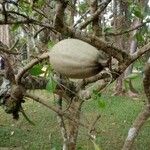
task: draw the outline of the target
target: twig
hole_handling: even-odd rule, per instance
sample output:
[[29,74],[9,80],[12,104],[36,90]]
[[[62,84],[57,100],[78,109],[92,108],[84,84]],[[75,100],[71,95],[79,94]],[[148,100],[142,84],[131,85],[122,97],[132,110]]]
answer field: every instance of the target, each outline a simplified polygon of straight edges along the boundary
[[74,27],[76,27],[81,21],[84,17],[85,16],[91,11],[89,10],[88,10],[82,15],[81,16],[76,22],[73,26]]
[[145,45],[134,53],[132,54],[131,55],[132,62],[136,60],[145,53],[149,51],[150,51],[150,41],[149,43]]
[[45,58],[46,60],[49,56],[49,54],[47,53],[43,53],[42,55],[34,59],[23,68],[22,69],[17,75],[16,78],[16,82],[18,85],[21,81],[22,76],[30,69],[35,65],[44,60]]
[[23,108],[21,107],[20,111],[24,117],[31,125],[35,126],[35,123],[29,119],[29,118],[26,114]]
[[92,16],[88,17],[86,21],[80,24],[81,25],[77,28],[81,30],[84,28],[89,24],[97,17],[103,12],[111,1],[112,0],[104,0],[106,1],[102,2],[98,9]]
[[56,30],[57,28],[57,31],[61,32],[64,26],[64,15],[65,13],[64,12],[67,5],[67,1],[66,3],[64,0],[58,0],[56,3],[56,12],[54,18],[54,26]]
[[89,129],[88,135],[89,134],[92,139],[94,137],[91,135],[93,131],[94,133],[95,129],[95,126],[99,119],[100,119],[101,115],[99,114],[91,125],[91,127]]
[[126,34],[133,31],[138,29],[142,27],[148,23],[150,23],[150,20],[147,21],[142,23],[128,30],[123,31],[118,33],[107,33],[100,36],[119,36],[125,34]]
[[101,79],[102,79],[110,77],[110,73],[107,72],[109,71],[103,71],[98,74],[92,77],[86,79],[82,81],[77,83],[77,86],[80,90],[81,89],[85,88],[85,86],[91,83],[93,83]]
[[29,17],[21,13],[14,11],[7,11],[8,14],[15,14],[24,18],[31,20]]
[[38,34],[44,30],[46,28],[44,27],[43,27],[35,33],[34,38],[37,38]]
[[45,13],[41,11],[43,10],[38,9],[34,7],[33,6],[33,10],[41,15],[45,18],[48,19],[48,17],[44,14]]
[[95,126],[98,120],[100,119],[101,115],[99,114],[96,118],[92,125],[91,124],[91,128],[90,133],[91,131]]
[[25,20],[15,21],[7,21],[3,20],[5,21],[0,21],[0,25],[7,24],[11,25],[14,24],[33,24],[41,26],[48,28],[55,33],[59,33],[50,25],[42,22],[29,17],[30,16],[27,16],[23,14],[13,11],[7,11],[7,13],[14,14],[15,14],[24,18],[25,18]]
[[9,50],[10,51],[14,49],[17,45],[19,41],[19,38]]
[[4,25],[9,24],[7,25],[20,24],[34,24],[35,23],[34,20],[28,20],[27,18],[27,20],[13,21],[8,21],[6,22],[2,20],[0,20],[0,25]]
[[3,44],[0,40],[0,52],[2,52],[8,54],[18,55],[20,53],[12,52],[10,47],[10,50],[7,45]]
[[7,54],[18,55],[21,53],[9,51],[8,49],[3,49],[5,48],[0,47],[0,52],[3,52]]

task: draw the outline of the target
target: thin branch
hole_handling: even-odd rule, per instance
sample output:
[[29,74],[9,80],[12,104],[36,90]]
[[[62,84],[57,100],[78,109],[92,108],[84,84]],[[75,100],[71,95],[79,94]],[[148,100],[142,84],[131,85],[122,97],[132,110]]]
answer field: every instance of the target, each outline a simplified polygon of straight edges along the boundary
[[134,53],[132,54],[131,55],[132,62],[136,60],[145,53],[149,51],[150,51],[150,41],[149,43],[145,45]]
[[67,2],[64,0],[57,0],[56,7],[56,12],[54,18],[54,26],[56,30],[57,28],[57,31],[61,32],[64,27],[64,12],[67,5]]
[[123,50],[115,46],[114,47],[114,43],[107,42],[103,40],[96,36],[94,36],[90,34],[88,34],[80,30],[72,28],[70,28],[66,26],[65,26],[63,30],[63,34],[66,34],[66,36],[70,35],[72,38],[76,38],[86,42],[95,47],[99,50],[103,51],[110,56],[115,58],[120,62],[125,62],[123,61],[128,60],[130,59],[130,55],[125,51],[127,50]]
[[130,29],[123,31],[122,31],[118,33],[107,33],[100,36],[118,36],[129,33],[140,28],[144,26],[148,23],[150,23],[150,20],[147,21],[142,23]]
[[18,16],[20,16],[26,19],[31,20],[28,16],[25,15],[15,11],[7,11],[8,14],[14,14]]
[[15,21],[10,21],[10,20],[6,22],[4,19],[4,21],[0,21],[0,25],[9,24],[9,25],[16,24],[33,24],[38,25],[43,27],[48,28],[56,34],[57,33],[58,33],[52,26],[46,23],[44,23],[42,22],[29,17],[30,16],[27,16],[18,12],[12,11],[7,11],[7,13],[11,14],[15,14],[24,18],[25,18],[25,20]]
[[6,54],[19,55],[21,53],[9,51],[9,49],[5,49],[1,47],[0,48],[0,52],[6,53]]
[[[48,24],[32,19],[28,18],[30,19],[19,21],[9,21],[6,23],[4,21],[0,21],[0,24],[31,24],[39,25],[40,26],[45,27],[51,30],[55,33],[59,33],[58,32],[62,33],[67,36],[69,36],[80,39],[88,43],[101,50],[105,52],[109,55],[114,57],[115,58],[120,62],[124,61],[125,60],[129,59],[129,55],[124,51],[126,50],[122,50],[114,46],[113,47],[113,43],[109,43],[102,40],[95,36],[90,35],[79,30],[75,30],[74,28],[70,28],[64,25],[63,24],[63,28],[59,23],[60,23],[59,15],[56,15],[55,20],[56,18],[55,23],[56,23],[55,28]],[[60,27],[58,28],[57,29],[57,24]],[[61,16],[62,17],[63,17],[62,13]],[[59,14],[58,12],[57,14]]]
[[34,59],[28,64],[23,68],[21,69],[23,70],[19,70],[21,71],[17,74],[16,78],[16,82],[18,85],[21,81],[21,79],[25,73],[35,65],[44,60],[44,59],[48,59],[49,55],[48,53],[43,53],[42,55]]
[[110,77],[111,76],[109,72],[108,74],[108,71],[103,71],[98,74],[92,77],[88,78],[85,79],[79,82],[77,82],[77,89],[80,89],[78,90],[83,89],[84,89],[86,85],[87,86],[89,84],[93,83],[99,80]]
[[42,10],[38,9],[34,7],[33,6],[33,10],[44,17],[44,18],[48,19],[48,18],[45,13],[46,12],[42,12]]
[[96,136],[95,133],[96,135],[95,129],[96,131],[95,125],[96,127],[96,124],[100,118],[102,116],[100,114],[98,115],[97,116],[93,123],[92,123],[90,128],[89,129],[88,135],[90,139],[95,140]]
[[96,123],[97,123],[101,116],[100,114],[99,114],[91,125],[91,127],[89,131],[89,134],[93,133],[91,132],[94,131]]
[[103,12],[111,1],[112,0],[106,0],[104,1],[100,4],[100,5],[98,9],[92,16],[88,17],[86,21],[80,24],[81,25],[77,28],[81,30],[84,28],[89,24],[97,17]]
[[27,20],[13,21],[8,21],[6,22],[2,20],[0,20],[0,25],[4,25],[9,24],[7,25],[20,24],[34,24],[34,20]]
[[73,26],[74,27],[76,27],[81,21],[90,11],[91,10],[88,10],[82,15],[81,16],[76,22]]
[[[48,18],[45,13],[45,12],[39,9],[38,9],[33,5],[32,4],[32,9],[39,14],[45,18],[48,19]],[[25,0],[23,1],[22,2],[29,5],[30,7],[31,5],[31,3]],[[48,7],[49,7],[49,6],[48,5]]]
[[17,43],[12,46],[12,48],[7,48],[9,47],[1,42],[0,43],[0,52],[2,52],[8,54],[18,55],[20,53],[10,51],[15,47],[18,42],[16,40]]
[[10,51],[11,51],[16,47],[19,42],[19,38],[9,50]]
[[98,92],[104,90],[110,82],[110,80],[107,81],[106,79],[104,80],[99,80],[99,82],[97,82],[93,85],[89,87],[84,90],[80,90],[78,93],[78,94],[80,98],[81,99],[86,100],[90,99],[93,93],[93,90],[98,91]]
[[46,28],[44,27],[43,27],[35,33],[34,38],[37,38],[38,34],[44,30]]

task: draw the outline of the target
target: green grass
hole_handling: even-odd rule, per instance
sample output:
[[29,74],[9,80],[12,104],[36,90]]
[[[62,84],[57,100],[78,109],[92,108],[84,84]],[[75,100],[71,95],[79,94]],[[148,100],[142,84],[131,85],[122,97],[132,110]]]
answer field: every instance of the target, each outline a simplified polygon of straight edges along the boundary
[[[62,142],[61,135],[58,124],[57,123],[56,114],[50,110],[37,103],[30,100],[25,103],[24,106],[26,112],[36,125],[35,127],[31,125],[20,115],[19,121],[14,121],[10,115],[5,114],[2,108],[0,108],[0,150],[4,147],[11,148],[15,150],[49,150],[54,148],[57,150],[61,150],[61,146]],[[96,139],[96,143],[104,150],[120,150],[127,135],[128,130],[130,127],[133,121],[137,115],[142,109],[144,105],[145,96],[142,93],[142,88],[140,80],[140,77],[133,82],[140,93],[139,99],[135,100],[126,96],[111,96],[113,90],[109,89],[103,93],[101,98],[105,101],[107,107],[103,108],[99,108],[96,100],[90,100],[85,103],[83,107],[82,112],[81,118],[84,123],[87,118],[91,123],[96,117],[96,115],[101,114],[101,117],[99,121],[96,125],[97,129],[99,132]],[[150,142],[149,138],[150,128],[150,119],[143,127],[139,135],[134,144],[133,150],[150,150]],[[92,143],[87,135],[87,130],[84,128],[80,128],[78,140],[77,144],[78,150],[93,150],[94,148]],[[51,100],[48,102],[53,103],[53,101]]]

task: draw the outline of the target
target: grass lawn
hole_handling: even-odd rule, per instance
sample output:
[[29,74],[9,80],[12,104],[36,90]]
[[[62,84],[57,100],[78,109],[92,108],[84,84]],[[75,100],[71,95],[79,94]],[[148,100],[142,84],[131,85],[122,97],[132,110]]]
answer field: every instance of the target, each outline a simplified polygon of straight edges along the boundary
[[[57,124],[56,114],[50,110],[33,101],[29,100],[24,105],[25,110],[31,120],[32,117],[32,121],[37,125],[35,126],[30,125],[21,115],[19,121],[14,121],[10,115],[5,114],[2,108],[0,108],[0,150],[6,150],[10,149],[17,150],[61,150],[61,136],[59,128]],[[99,132],[96,139],[96,143],[100,146],[102,150],[120,150],[126,137],[128,130],[136,116],[143,109],[145,97],[142,93],[142,85],[139,78],[135,82],[136,89],[140,92],[139,98],[135,100],[126,96],[111,96],[112,92],[111,90],[105,91],[101,98],[105,100],[106,106],[105,108],[99,108],[97,101],[91,100],[87,101],[84,105],[82,111],[82,115],[81,119],[83,120],[93,121],[97,114],[101,114],[101,117],[99,121],[96,125]],[[150,150],[150,119],[144,126],[141,131],[134,145],[133,150]],[[78,144],[78,150],[94,150],[93,144],[89,139],[87,135],[87,130],[81,127],[79,133],[78,141],[77,146]],[[50,97],[49,103],[54,103]]]

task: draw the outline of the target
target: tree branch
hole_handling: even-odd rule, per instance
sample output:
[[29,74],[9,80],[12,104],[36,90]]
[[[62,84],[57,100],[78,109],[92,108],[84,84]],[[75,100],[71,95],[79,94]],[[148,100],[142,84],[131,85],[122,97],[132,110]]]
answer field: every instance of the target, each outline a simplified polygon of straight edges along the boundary
[[129,33],[142,27],[148,23],[150,23],[150,20],[147,21],[142,23],[141,23],[138,25],[128,30],[123,31],[116,33],[107,33],[103,35],[100,36],[118,36]]
[[102,79],[110,77],[111,75],[109,74],[112,74],[107,72],[109,71],[103,71],[98,74],[92,77],[88,78],[85,79],[79,82],[77,82],[77,86],[76,84],[78,90],[86,88],[84,87],[87,86],[87,85],[95,82]]
[[15,52],[10,51],[15,47],[13,47],[9,49],[7,49],[0,45],[0,52],[6,53],[6,54],[19,55],[21,53]]
[[64,12],[67,5],[67,2],[64,0],[57,0],[56,7],[56,13],[54,17],[54,26],[56,30],[57,28],[57,31],[61,32],[64,27]]
[[150,41],[149,43],[145,45],[134,53],[132,54],[131,55],[132,62],[136,60],[145,53],[149,51],[150,51]]
[[19,84],[20,84],[21,80],[21,79],[25,73],[35,65],[44,60],[44,59],[48,59],[49,57],[48,53],[43,53],[42,55],[34,59],[28,64],[23,68],[21,69],[23,70],[19,70],[21,71],[17,74],[16,79],[16,83]]
[[112,0],[106,0],[102,2],[99,7],[97,11],[89,17],[87,19],[85,22],[81,23],[79,27],[77,28],[81,30],[84,28],[89,24],[97,17],[103,12],[111,1]]
[[110,56],[115,58],[120,62],[124,62],[122,61],[130,59],[130,56],[126,51],[114,46],[114,43],[107,42],[99,38],[99,37],[88,34],[79,30],[76,30],[72,28],[70,28],[66,26],[65,27],[63,32],[68,35],[74,38],[76,38],[86,42],[95,47],[99,50],[101,50]]

